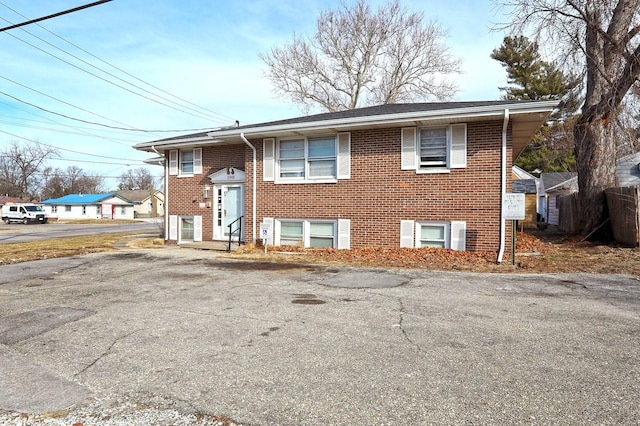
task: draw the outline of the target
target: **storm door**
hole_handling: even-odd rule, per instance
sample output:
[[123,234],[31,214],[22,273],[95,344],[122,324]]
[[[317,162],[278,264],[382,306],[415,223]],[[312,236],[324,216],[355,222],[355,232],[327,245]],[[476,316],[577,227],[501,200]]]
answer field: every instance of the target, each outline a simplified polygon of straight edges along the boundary
[[[214,217],[214,239],[223,240],[228,240],[230,230],[229,225],[231,225],[232,239],[237,242],[240,233],[236,230],[240,224],[239,218],[244,215],[244,184],[216,184],[214,187],[215,194]],[[242,224],[242,234],[244,234],[244,221]]]

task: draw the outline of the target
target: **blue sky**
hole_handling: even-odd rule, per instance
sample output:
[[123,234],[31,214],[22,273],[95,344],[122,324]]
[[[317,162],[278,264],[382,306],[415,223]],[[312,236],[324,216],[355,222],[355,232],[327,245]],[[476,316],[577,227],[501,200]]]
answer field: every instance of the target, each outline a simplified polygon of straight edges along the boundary
[[[88,173],[104,176],[109,190],[115,188],[118,176],[128,169],[143,166],[142,160],[149,156],[130,148],[135,143],[167,137],[176,134],[149,130],[181,130],[213,128],[232,124],[236,119],[245,124],[295,117],[302,114],[298,108],[275,96],[264,74],[265,68],[258,55],[290,41],[294,34],[307,35],[313,32],[318,11],[339,6],[339,0],[222,1],[114,0],[94,7],[1,33],[0,64],[0,149],[15,140],[34,140],[61,148],[59,159],[48,162],[55,167],[78,166]],[[489,1],[468,1],[406,0],[402,5],[424,13],[426,19],[436,18],[448,32],[447,42],[455,55],[463,60],[463,74],[456,77],[460,90],[455,100],[490,100],[500,98],[498,87],[506,85],[506,74],[499,64],[488,55],[501,44],[504,34],[490,31],[491,25],[507,20]],[[93,2],[87,0],[0,0],[0,28]],[[89,123],[148,130],[144,132],[114,129]],[[159,167],[150,167],[154,177],[163,175]],[[373,6],[386,2],[371,0]],[[141,92],[146,98],[130,92]],[[159,92],[165,99],[155,98]]]

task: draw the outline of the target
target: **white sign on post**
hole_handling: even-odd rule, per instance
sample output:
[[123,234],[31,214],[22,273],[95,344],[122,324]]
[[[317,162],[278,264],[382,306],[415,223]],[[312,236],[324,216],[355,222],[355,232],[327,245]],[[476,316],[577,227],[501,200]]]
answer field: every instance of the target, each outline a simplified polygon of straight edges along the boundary
[[272,229],[271,223],[267,223],[263,222],[264,223],[260,223],[260,233],[261,239],[266,240],[270,239],[272,234]]
[[266,255],[267,252],[267,242],[270,238],[271,240],[272,232],[272,224],[263,222],[261,223],[260,224],[260,237],[263,241],[264,248],[265,252]]
[[503,219],[508,220],[521,220],[525,219],[525,194],[519,193],[503,193]]

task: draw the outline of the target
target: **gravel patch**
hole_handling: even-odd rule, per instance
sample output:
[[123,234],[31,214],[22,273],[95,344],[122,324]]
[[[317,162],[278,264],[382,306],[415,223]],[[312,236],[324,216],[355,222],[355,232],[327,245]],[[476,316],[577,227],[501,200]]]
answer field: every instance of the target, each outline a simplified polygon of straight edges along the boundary
[[170,407],[170,403],[155,405],[139,402],[134,399],[126,399],[122,397],[108,396],[90,400],[87,404],[76,406],[69,410],[63,410],[41,414],[30,414],[14,412],[0,411],[0,424],[8,426],[35,426],[39,425],[54,426],[121,426],[168,425],[179,426],[183,425],[196,426],[243,426],[225,417],[220,417],[199,413],[184,413]]

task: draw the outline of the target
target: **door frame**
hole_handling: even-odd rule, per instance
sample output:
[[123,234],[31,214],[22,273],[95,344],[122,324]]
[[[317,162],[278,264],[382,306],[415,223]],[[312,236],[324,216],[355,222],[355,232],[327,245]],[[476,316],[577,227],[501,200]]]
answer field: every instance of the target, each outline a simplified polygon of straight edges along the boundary
[[[228,240],[228,235],[225,236],[224,216],[221,217],[220,226],[218,219],[219,212],[223,214],[224,208],[224,187],[240,187],[240,206],[239,217],[245,215],[245,172],[239,169],[230,167],[220,170],[208,176],[213,184],[213,192],[212,196],[213,200],[212,207],[213,207],[212,222],[213,227],[212,240]],[[246,224],[243,223],[241,239],[243,239],[246,232]],[[237,242],[237,237],[233,239]]]
[[[225,235],[226,231],[226,227],[224,223],[225,197],[225,189],[230,188],[240,188],[239,201],[240,208],[238,217],[244,216],[244,205],[245,183],[226,183],[224,184],[214,184],[214,199],[213,230],[214,228],[213,237],[214,240],[228,240],[229,236]],[[242,233],[241,237],[244,237],[245,226],[243,225]],[[237,241],[238,237],[235,237],[231,240]]]

